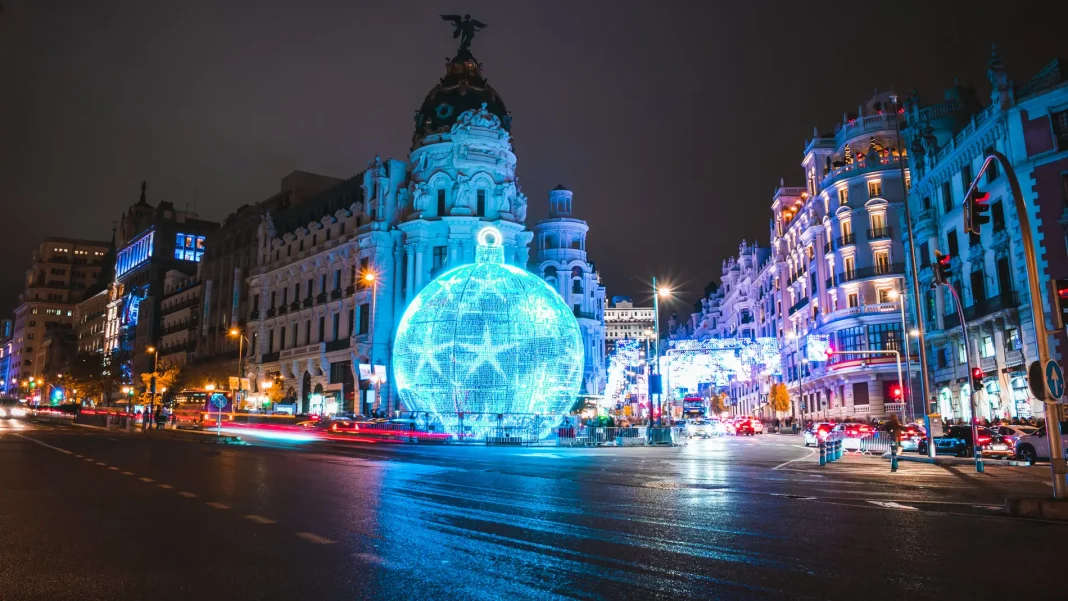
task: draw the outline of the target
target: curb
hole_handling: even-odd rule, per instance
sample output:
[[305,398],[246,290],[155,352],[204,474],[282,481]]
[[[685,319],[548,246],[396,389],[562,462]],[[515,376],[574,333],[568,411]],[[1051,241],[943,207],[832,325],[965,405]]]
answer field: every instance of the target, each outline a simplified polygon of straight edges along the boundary
[[[970,458],[963,458],[944,456],[939,456],[932,458],[925,456],[912,456],[899,454],[897,457],[898,461],[914,462],[938,465],[974,465],[974,459]],[[1030,467],[1028,463],[1023,461],[991,459],[983,459],[983,465],[1001,466]],[[890,453],[885,453],[880,456],[884,459],[890,459]]]
[[1049,498],[1023,498],[1017,499],[1007,498],[1005,504],[1006,511],[1013,517],[1064,521],[1068,521],[1068,501]]
[[[153,430],[149,436],[189,441],[204,444],[218,444],[241,445],[247,444],[238,435],[230,435],[218,436],[209,432],[200,432],[188,430],[166,429],[161,431]],[[129,430],[119,428],[111,428],[86,424],[71,423],[72,425],[107,432],[132,435],[143,435],[148,433],[139,429]]]

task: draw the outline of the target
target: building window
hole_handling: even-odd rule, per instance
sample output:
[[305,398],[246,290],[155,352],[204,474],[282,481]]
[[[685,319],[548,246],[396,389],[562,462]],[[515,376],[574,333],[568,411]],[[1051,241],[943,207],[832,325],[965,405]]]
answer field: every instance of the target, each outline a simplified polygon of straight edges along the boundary
[[1004,334],[1005,346],[1007,351],[1018,351],[1022,350],[1022,342],[1019,331],[1018,329],[1013,328],[1005,330]]
[[922,200],[924,210],[928,210],[931,209],[931,200],[930,196],[925,196]]
[[883,288],[878,290],[878,303],[886,303],[891,302],[889,295],[890,289]]
[[203,255],[205,243],[205,236],[189,235],[178,233],[176,239],[174,258],[180,260],[200,262]]
[[439,189],[437,192],[437,216],[444,216],[446,213],[446,193],[444,189]]
[[947,246],[949,257],[957,257],[959,252],[959,248],[956,229],[955,228],[947,232]]
[[983,336],[981,340],[980,349],[980,354],[982,358],[986,358],[993,357],[995,353],[993,341],[993,336]]
[[848,204],[848,188],[840,188],[838,191],[838,197],[839,205],[843,206]]
[[[999,175],[999,170],[1000,166],[998,160],[993,160],[986,169],[986,181],[989,183],[997,179]],[[984,154],[984,160],[992,154],[995,150],[993,146],[992,146],[985,149]]]
[[341,282],[341,271],[342,270],[338,269],[334,271],[333,282],[333,290],[338,290],[342,287],[340,286]]
[[285,350],[286,336],[286,327],[281,325],[280,330],[280,345],[279,350]]
[[1005,220],[1002,202],[999,200],[991,203],[991,217],[992,227],[994,232],[999,232],[1005,229]]
[[948,354],[947,349],[943,348],[938,348],[937,359],[938,368],[943,369],[948,367]]
[[967,190],[971,184],[973,179],[972,168],[970,164],[966,164],[962,166],[961,171],[962,189]]
[[859,307],[859,294],[855,292],[847,294],[847,306],[850,308]]
[[966,347],[963,342],[958,342],[958,364],[965,365],[967,362],[967,351]]
[[359,327],[358,334],[362,335],[368,333],[369,321],[370,305],[366,303],[359,305]]
[[477,191],[476,202],[476,215],[481,217],[486,215],[486,191],[481,189]]
[[901,339],[901,324],[897,322],[868,325],[868,348],[875,350],[902,350]]
[[1053,130],[1058,142],[1058,148],[1062,150],[1068,149],[1068,111],[1061,111],[1052,115]]
[[433,246],[432,267],[432,275],[437,273],[446,265],[447,259],[447,246]]
[[891,267],[888,250],[878,250],[873,255],[875,270],[876,274],[885,274],[891,272]]
[[947,181],[942,183],[941,189],[944,213],[948,213],[952,211],[952,203],[953,205],[950,182]]
[[867,183],[868,191],[869,198],[873,198],[880,197],[882,194],[881,180],[874,180]]
[[332,333],[333,337],[332,340],[338,340],[340,331],[339,330],[339,315],[335,313],[332,316]]

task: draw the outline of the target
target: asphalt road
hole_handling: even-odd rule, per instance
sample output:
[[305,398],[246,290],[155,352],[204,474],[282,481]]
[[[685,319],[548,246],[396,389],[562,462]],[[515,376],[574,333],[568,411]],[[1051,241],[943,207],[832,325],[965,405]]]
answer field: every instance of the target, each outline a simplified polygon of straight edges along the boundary
[[999,509],[1006,494],[1049,494],[1048,468],[991,468],[981,476],[967,469],[905,464],[892,476],[885,461],[852,457],[822,469],[794,436],[697,440],[678,448],[506,448],[258,442],[242,447],[201,444],[63,425],[0,421],[0,600],[183,599],[823,599],[979,598],[1064,599],[1063,550],[1068,539],[1068,524],[1008,519]]

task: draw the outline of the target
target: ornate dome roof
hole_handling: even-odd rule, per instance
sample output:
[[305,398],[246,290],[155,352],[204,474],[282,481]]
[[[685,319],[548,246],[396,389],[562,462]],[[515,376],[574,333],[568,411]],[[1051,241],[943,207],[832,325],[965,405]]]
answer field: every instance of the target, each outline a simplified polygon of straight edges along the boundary
[[482,75],[480,63],[466,50],[461,50],[446,66],[446,74],[434,88],[429,92],[415,116],[415,131],[413,137],[413,146],[418,145],[420,141],[428,135],[446,132],[455,124],[458,117],[467,110],[478,109],[484,105],[489,112],[500,118],[504,130],[510,130],[511,119],[502,99]]

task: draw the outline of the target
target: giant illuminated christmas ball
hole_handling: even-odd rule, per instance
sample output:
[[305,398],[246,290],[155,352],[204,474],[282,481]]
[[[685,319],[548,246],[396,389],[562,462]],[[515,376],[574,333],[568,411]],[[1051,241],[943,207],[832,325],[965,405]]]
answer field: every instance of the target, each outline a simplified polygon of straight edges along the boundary
[[579,327],[571,310],[553,288],[530,272],[504,263],[501,232],[488,226],[479,232],[475,263],[446,271],[430,282],[411,302],[398,326],[393,355],[395,381],[403,404],[411,411],[426,412],[448,422],[447,417],[463,413],[470,424],[481,415],[499,419],[497,415],[518,416],[546,416],[567,412],[576,399],[583,373],[583,346]]

